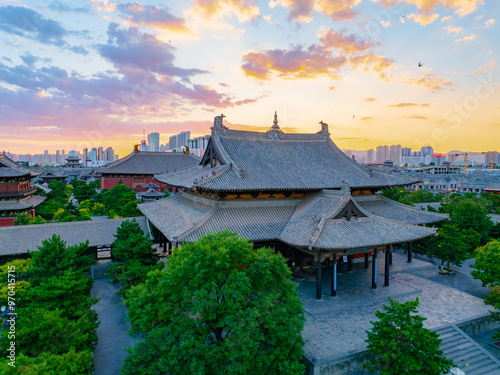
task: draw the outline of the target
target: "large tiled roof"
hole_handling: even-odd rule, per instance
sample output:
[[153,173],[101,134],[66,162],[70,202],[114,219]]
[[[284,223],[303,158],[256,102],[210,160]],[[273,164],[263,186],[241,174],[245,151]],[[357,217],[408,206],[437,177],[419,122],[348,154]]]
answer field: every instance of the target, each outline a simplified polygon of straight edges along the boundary
[[307,190],[340,189],[346,181],[353,189],[374,188],[411,184],[416,181],[378,171],[372,171],[361,165],[347,156],[334,144],[330,138],[326,124],[322,123],[322,131],[315,134],[289,134],[281,132],[276,124],[270,131],[265,133],[232,130],[225,128],[219,121],[219,125],[214,125],[209,146],[216,154],[219,165],[213,168],[209,165],[195,167],[180,173],[169,172],[155,177],[158,181],[189,189],[201,189],[215,191],[257,191],[286,190],[290,191]]
[[424,224],[431,224],[446,220],[449,215],[445,214],[437,213],[415,208],[392,200],[378,194],[376,195],[356,196],[356,201],[363,209],[372,214],[393,220],[417,225]]
[[[152,203],[142,204],[138,206],[148,219],[172,242],[193,242],[208,233],[213,233],[227,229],[238,233],[239,237],[254,241],[271,240],[279,240],[294,246],[306,248],[312,251],[339,251],[400,243],[421,239],[436,234],[436,229],[417,226],[386,219],[372,214],[364,210],[349,193],[349,189],[345,188],[341,191],[324,191],[305,194],[303,198],[291,199],[238,199],[221,201],[185,192]],[[341,217],[348,206],[354,211],[354,217]]]
[[33,170],[25,167],[15,162],[6,155],[4,153],[0,153],[0,177],[18,177],[30,175],[33,176],[39,175]]
[[39,196],[32,196],[27,199],[21,200],[10,200],[0,201],[0,211],[16,211],[27,210],[35,207],[42,203],[45,199],[45,197]]
[[[63,240],[70,246],[89,240],[89,246],[96,246],[111,245],[115,239],[114,234],[123,221],[130,220],[134,218],[115,219],[90,221],[82,221],[63,223],[54,223],[6,227],[0,228],[0,256],[22,254],[27,253],[27,250],[33,251],[37,251],[43,240],[50,238],[54,234],[60,235]],[[146,218],[141,217],[136,218],[145,233],[149,233]]]
[[181,193],[152,203],[141,204],[138,207],[157,228],[173,242],[192,242],[208,233],[213,233],[227,229],[238,233],[241,238],[246,238],[252,241],[277,239],[299,201],[295,199],[285,200],[266,200],[232,201],[218,201],[213,199],[197,196],[191,193]]
[[132,153],[110,164],[100,171],[101,175],[116,174],[144,174],[151,175],[169,172],[173,172],[198,165],[201,159],[195,156],[190,154],[168,152],[140,152],[138,153]]

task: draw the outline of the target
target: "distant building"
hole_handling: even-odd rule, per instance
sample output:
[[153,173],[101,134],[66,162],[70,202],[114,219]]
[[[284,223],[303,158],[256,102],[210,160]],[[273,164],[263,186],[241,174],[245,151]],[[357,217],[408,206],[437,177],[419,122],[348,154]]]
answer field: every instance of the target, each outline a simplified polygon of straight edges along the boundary
[[175,191],[175,188],[157,182],[153,177],[157,174],[172,172],[199,164],[201,159],[189,154],[168,152],[164,153],[158,152],[134,152],[130,154],[114,163],[110,164],[101,171],[102,177],[101,183],[102,187],[109,189],[116,185],[120,180],[126,185],[130,186],[137,192],[141,192],[145,190],[144,185],[151,183],[155,183],[160,186],[161,192],[166,188],[170,191]]
[[191,153],[197,156],[202,157],[208,145],[208,142],[210,138],[209,134],[204,136],[198,137],[190,140],[189,139],[187,144]]
[[156,132],[155,132],[147,135],[147,144],[150,152],[159,152],[160,150],[160,134]]
[[398,164],[402,162],[402,146],[400,145],[391,145],[389,151],[389,156],[388,160],[390,160]]
[[412,149],[408,147],[403,147],[402,150],[402,157],[406,157],[411,155]]
[[105,150],[104,155],[104,160],[107,161],[114,161],[114,151],[112,147],[109,147]]
[[376,152],[376,162],[378,163],[382,163],[389,159],[389,147],[386,145],[382,146],[378,146]]
[[426,157],[425,156],[434,154],[434,151],[432,147],[430,146],[424,146],[421,148],[422,156]]
[[149,149],[147,145],[146,140],[141,140],[140,142],[139,151],[143,152],[148,151],[149,151]]
[[435,166],[441,166],[446,160],[446,155],[442,154],[434,154],[432,155],[431,156],[431,163],[434,163]]
[[96,161],[98,160],[97,156],[97,152],[93,149],[88,153],[88,158],[86,159],[92,161]]
[[88,148],[84,148],[83,151],[83,160],[86,161],[88,160]]
[[168,148],[169,150],[178,149],[182,148],[184,146],[188,146],[188,142],[190,139],[190,131],[185,131],[187,132],[182,132],[173,136],[170,136],[169,141]]
[[97,151],[97,160],[101,161],[104,160],[104,156],[103,147],[99,147]]
[[60,150],[56,150],[56,158],[55,162],[58,164],[62,163],[61,162]]
[[366,163],[369,164],[370,164],[375,162],[375,151],[373,149],[369,149],[368,151],[367,149]]
[[[81,162],[77,155],[73,156],[68,156],[66,159],[66,161],[67,167],[72,168],[81,168]],[[71,152],[70,153],[71,155]]]

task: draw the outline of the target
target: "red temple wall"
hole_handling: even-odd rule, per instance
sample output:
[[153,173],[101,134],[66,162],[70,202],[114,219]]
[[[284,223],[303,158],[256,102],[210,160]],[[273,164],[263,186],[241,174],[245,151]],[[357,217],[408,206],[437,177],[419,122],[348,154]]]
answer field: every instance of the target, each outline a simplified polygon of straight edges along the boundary
[[3,183],[5,184],[0,184],[0,194],[14,194],[19,192],[19,184],[17,183]]
[[132,187],[135,191],[137,187],[141,187],[149,183],[154,183],[160,186],[160,190],[162,191],[166,188],[171,192],[175,190],[175,188],[163,183],[156,181],[152,176],[140,178],[128,177],[117,178],[107,177],[103,176],[101,180],[101,187],[103,188],[110,189],[119,183],[120,179],[126,185]]
[[13,225],[15,218],[1,218],[0,221],[0,227],[13,226]]

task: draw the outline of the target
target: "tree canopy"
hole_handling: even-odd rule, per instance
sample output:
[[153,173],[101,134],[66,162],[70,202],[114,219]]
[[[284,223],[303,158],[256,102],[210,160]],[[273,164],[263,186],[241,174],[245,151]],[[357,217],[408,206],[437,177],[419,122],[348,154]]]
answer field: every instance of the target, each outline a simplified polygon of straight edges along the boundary
[[380,320],[370,323],[374,326],[370,331],[366,331],[368,336],[365,340],[368,344],[369,356],[368,361],[363,365],[371,372],[382,375],[407,374],[431,375],[448,374],[453,362],[445,358],[439,348],[441,341],[437,333],[423,327],[423,322],[427,319],[417,315],[418,300],[401,303],[390,298],[390,306],[384,305],[384,311],[376,311],[376,317]]
[[144,332],[144,341],[137,343],[124,363],[122,374],[303,374],[304,368],[301,363],[303,340],[301,333],[305,320],[302,304],[291,278],[291,272],[282,257],[269,248],[254,249],[252,243],[238,238],[235,233],[224,232],[216,234],[209,234],[192,244],[185,244],[179,249],[175,249],[165,269],[150,272],[145,283],[131,288],[126,299],[133,330]]

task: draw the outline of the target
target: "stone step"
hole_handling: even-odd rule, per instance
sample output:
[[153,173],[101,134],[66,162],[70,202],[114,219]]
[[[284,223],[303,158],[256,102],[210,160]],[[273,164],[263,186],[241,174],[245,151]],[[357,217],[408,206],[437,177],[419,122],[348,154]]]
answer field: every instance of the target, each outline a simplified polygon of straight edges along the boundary
[[500,375],[500,362],[489,353],[479,344],[457,327],[453,325],[449,326],[443,327],[435,331],[439,334],[442,341],[440,347],[445,357],[454,361],[455,365],[467,375],[496,375]]

